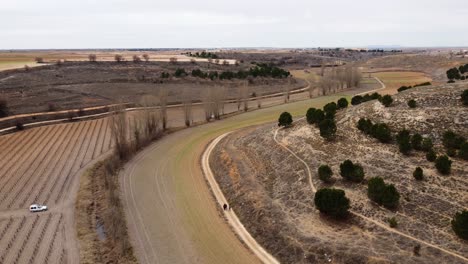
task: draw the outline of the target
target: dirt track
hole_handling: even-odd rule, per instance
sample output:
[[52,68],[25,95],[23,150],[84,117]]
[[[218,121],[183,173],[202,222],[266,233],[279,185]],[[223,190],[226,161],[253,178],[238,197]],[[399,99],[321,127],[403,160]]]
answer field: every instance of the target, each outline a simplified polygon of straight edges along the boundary
[[128,164],[120,175],[125,209],[129,226],[130,236],[140,263],[255,263],[259,260],[243,246],[222,217],[220,206],[215,203],[202,173],[200,158],[203,151],[210,141],[223,133],[245,127],[268,122],[275,121],[281,112],[288,111],[294,115],[303,115],[308,108],[313,106],[319,107],[331,101],[337,101],[339,95],[324,97],[263,109],[205,125],[184,130],[167,136],[138,155]]

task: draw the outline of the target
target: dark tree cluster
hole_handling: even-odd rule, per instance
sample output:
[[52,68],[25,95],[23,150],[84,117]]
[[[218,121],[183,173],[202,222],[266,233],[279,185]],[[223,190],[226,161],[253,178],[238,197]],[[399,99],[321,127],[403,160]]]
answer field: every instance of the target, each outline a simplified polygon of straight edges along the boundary
[[416,108],[417,106],[417,104],[415,100],[413,99],[412,99],[407,102],[407,103],[410,108]]
[[397,208],[400,196],[398,192],[393,184],[386,184],[381,177],[372,177],[368,182],[368,198],[380,205],[382,205],[387,208],[392,209]]
[[435,161],[435,164],[436,168],[441,174],[446,175],[450,174],[451,170],[451,166],[452,162],[447,155],[442,155],[438,157],[437,157]]
[[465,210],[461,212],[457,212],[452,221],[451,222],[452,228],[453,230],[457,236],[463,239],[468,240],[468,210]]
[[432,140],[428,138],[423,138],[420,134],[416,133],[411,136],[410,131],[404,129],[397,134],[396,138],[399,148],[400,152],[406,155],[410,153],[412,149],[419,151],[424,151],[428,152],[432,150]]
[[348,215],[348,211],[350,207],[350,201],[346,196],[344,191],[339,189],[329,188],[324,188],[317,191],[315,195],[314,200],[315,205],[320,212],[331,216],[335,218],[343,218]]
[[373,100],[380,100],[381,96],[382,97],[379,93],[376,92],[372,94],[367,94],[363,96],[359,95],[352,97],[351,102],[352,105],[358,105],[365,102]]
[[340,175],[345,179],[349,181],[356,182],[361,182],[364,178],[364,171],[361,165],[357,164],[355,164],[350,160],[345,160],[344,162],[340,164]]
[[320,135],[327,140],[331,140],[335,138],[336,133],[337,129],[335,119],[335,117],[337,110],[347,107],[347,101],[345,98],[341,98],[338,105],[334,102],[329,103],[324,106],[323,109],[309,108],[306,114],[306,119],[309,124],[313,124],[319,127],[320,131]]
[[468,76],[465,75],[465,73],[468,73],[468,64],[464,64],[466,65],[459,66],[458,68],[456,67],[449,69],[446,73],[447,77],[449,80],[449,82],[453,82],[456,80],[464,80],[468,78]]
[[401,92],[412,88],[423,86],[427,86],[432,85],[431,82],[425,82],[423,83],[418,84],[411,86],[402,86],[396,90],[399,91],[397,92]]
[[373,124],[371,120],[365,118],[361,118],[358,122],[357,126],[359,130],[360,130],[369,135],[379,140],[379,141],[383,143],[387,143],[391,142],[392,138],[390,129],[387,125],[383,123],[379,123]]
[[219,58],[217,54],[209,52],[203,51],[200,53],[201,52],[191,53],[192,52],[187,53],[188,56],[193,57],[205,58],[209,59],[209,58],[213,59],[217,59]]
[[380,98],[379,97],[379,101],[386,107],[389,107],[393,102],[393,98],[389,95],[385,95]]
[[327,165],[321,165],[318,169],[318,171],[319,179],[325,182],[329,182],[330,181],[333,174],[332,169]]
[[161,72],[161,78],[166,79],[170,77],[171,75],[167,72]]
[[200,78],[206,79],[208,78],[212,80],[217,79],[223,80],[240,79],[246,79],[249,77],[270,77],[279,79],[286,78],[290,76],[290,72],[277,67],[270,64],[257,64],[256,66],[251,68],[247,71],[243,70],[236,71],[223,71],[219,73],[216,71],[204,72],[199,69],[192,70],[192,76]]
[[287,112],[283,112],[280,116],[278,120],[278,126],[288,127],[291,126],[291,125],[293,121],[292,116],[291,114]]
[[449,130],[450,131],[446,131],[443,135],[442,142],[447,151],[448,156],[455,156],[457,153],[458,150],[460,152],[457,154],[463,158],[462,156],[466,156],[466,140],[463,136],[459,135],[454,132]]
[[177,68],[174,74],[174,76],[179,78],[180,77],[184,77],[188,75],[185,70],[186,69],[181,68]]
[[468,106],[468,89],[466,90],[464,90],[461,95],[461,100],[463,104],[463,105]]
[[423,180],[424,176],[423,169],[421,167],[417,167],[413,173],[413,177],[417,180],[419,181]]

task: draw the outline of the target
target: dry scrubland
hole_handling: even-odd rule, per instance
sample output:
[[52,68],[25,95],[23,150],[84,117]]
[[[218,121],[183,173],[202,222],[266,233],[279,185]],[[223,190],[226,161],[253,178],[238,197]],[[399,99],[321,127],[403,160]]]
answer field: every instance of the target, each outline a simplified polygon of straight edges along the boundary
[[387,56],[375,58],[372,58],[362,63],[362,66],[367,68],[371,71],[378,71],[383,70],[387,71],[392,69],[395,70],[416,71],[423,72],[429,76],[435,81],[444,83],[447,81],[446,72],[449,69],[453,67],[457,67],[468,62],[468,58],[451,58],[447,55],[437,55],[415,54],[398,54],[400,55]]
[[[13,72],[0,72],[0,85],[1,97],[8,101],[10,111],[14,114],[48,111],[52,103],[57,110],[81,108],[115,103],[130,102],[140,103],[143,96],[150,95],[158,96],[162,88],[168,91],[168,104],[181,103],[185,96],[191,98],[193,102],[200,102],[209,87],[226,87],[226,98],[235,99],[239,94],[238,87],[243,85],[245,80],[234,79],[230,81],[211,80],[192,77],[177,78],[173,76],[177,68],[183,68],[189,75],[193,69],[200,69],[205,72],[210,71],[237,71],[241,69],[245,70],[254,65],[249,64],[233,65],[226,66],[203,63],[194,64],[186,62],[171,64],[164,62],[143,62],[139,63],[127,62],[118,63],[114,62],[100,62],[96,63],[82,62],[69,62],[60,66],[53,65],[32,69],[28,71],[20,70]],[[293,79],[255,78],[249,83],[249,97],[254,93],[258,96],[284,91],[288,86],[291,90],[306,86],[305,81]],[[160,78],[163,71],[171,74],[171,78]]]
[[[308,164],[312,173],[312,184],[318,189],[332,186],[344,190],[351,203],[352,217],[343,222],[332,220],[320,214],[313,204],[314,194],[309,184],[306,166],[273,140],[274,133],[277,127],[269,125],[237,132],[230,135],[220,143],[213,154],[210,162],[219,182],[231,205],[251,234],[271,253],[285,263],[314,263],[331,261],[335,263],[466,263],[468,254],[468,244],[455,236],[449,224],[455,213],[468,207],[468,168],[466,162],[454,157],[450,176],[442,176],[436,171],[433,163],[427,161],[423,152],[413,152],[409,157],[399,153],[397,144],[383,144],[365,135],[355,127],[360,117],[370,118],[374,122],[385,122],[395,131],[405,128],[431,138],[435,141],[437,152],[443,153],[440,136],[444,131],[451,129],[466,137],[468,136],[468,113],[459,100],[459,95],[466,88],[466,84],[416,88],[406,91],[396,96],[392,106],[387,109],[375,100],[338,112],[336,117],[338,130],[336,142],[326,142],[320,137],[318,129],[302,120],[295,123],[293,127],[279,130],[278,140],[293,151]],[[339,164],[348,158],[363,165],[367,179],[377,176],[384,178],[385,182],[394,184],[401,195],[399,207],[394,211],[390,211],[370,202],[367,196],[367,185],[345,182],[339,174]],[[334,172],[332,184],[325,184],[318,179],[317,169],[322,164],[329,164]],[[424,169],[425,179],[419,182],[414,179],[412,174],[417,165]],[[409,109],[406,103],[409,99],[416,99],[419,106],[415,109]],[[389,228],[387,220],[394,216],[398,222],[397,228]],[[417,245],[421,247],[418,255],[413,251]]]
[[[73,217],[74,195],[77,189],[78,179],[82,169],[96,159],[101,158],[104,154],[109,152],[112,146],[111,135],[108,125],[108,119],[97,120],[40,127],[0,137],[0,157],[0,226],[0,263],[76,263],[77,250],[74,240],[75,233]],[[48,205],[50,211],[34,214],[28,212],[29,205],[36,202]]]

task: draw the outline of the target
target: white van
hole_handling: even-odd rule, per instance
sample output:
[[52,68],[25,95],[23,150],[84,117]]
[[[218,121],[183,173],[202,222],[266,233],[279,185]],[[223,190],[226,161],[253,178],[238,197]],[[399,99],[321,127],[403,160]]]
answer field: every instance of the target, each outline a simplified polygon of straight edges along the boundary
[[31,205],[29,209],[31,213],[32,212],[36,212],[47,211],[47,206],[44,205],[34,204],[32,205]]

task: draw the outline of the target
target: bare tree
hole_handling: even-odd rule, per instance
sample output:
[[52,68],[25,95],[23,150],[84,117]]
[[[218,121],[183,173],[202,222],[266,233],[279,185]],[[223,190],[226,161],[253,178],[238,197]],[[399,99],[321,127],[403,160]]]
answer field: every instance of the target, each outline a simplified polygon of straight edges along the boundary
[[321,65],[321,69],[320,76],[322,76],[322,78],[325,74],[325,62],[326,61],[322,60]]
[[202,96],[203,106],[205,114],[205,119],[208,123],[210,121],[213,115],[213,111],[212,113],[213,108],[212,103],[213,105],[212,97],[212,93],[211,89],[205,89]]
[[196,64],[196,60],[193,58],[191,58],[190,61],[190,63],[195,64]]
[[149,55],[145,53],[145,54],[142,55],[142,56],[145,61],[145,62],[149,62],[150,58],[150,56]]
[[188,127],[190,126],[193,120],[192,113],[192,93],[190,87],[185,87],[183,93],[183,101],[182,99],[184,116],[185,121],[185,125]]
[[288,78],[288,80],[286,86],[283,88],[285,89],[284,94],[284,103],[285,103],[289,102],[290,98],[290,90],[291,78]]
[[239,89],[240,95],[240,97],[243,104],[243,107],[244,111],[248,111],[248,106],[249,94],[249,90],[248,81],[243,82],[243,85],[240,86],[240,91]]
[[173,64],[176,64],[178,60],[176,57],[171,57],[170,59],[169,57],[169,62]]
[[226,92],[224,87],[212,87],[211,90],[213,104],[212,105],[213,110],[212,111],[214,118],[219,120],[224,113],[224,108],[225,96]]
[[257,103],[257,108],[261,108],[262,106],[262,93],[259,91],[256,95],[255,99]]
[[219,59],[215,59],[214,63],[215,61],[215,64],[219,64],[220,62],[220,60]]
[[159,92],[159,103],[161,115],[163,130],[166,130],[167,126],[167,102],[168,92],[166,88],[162,86]]
[[114,60],[119,63],[123,61],[123,56],[119,54],[117,54],[114,56]]
[[141,62],[141,58],[137,55],[133,55],[133,62],[136,63],[140,63]]
[[110,124],[111,128],[111,131],[115,146],[118,157],[122,160],[127,160],[130,156],[130,145],[127,138],[128,132],[127,116],[126,112],[122,109],[116,108],[116,114],[112,115]]
[[223,60],[222,64],[226,66],[229,65],[229,61],[225,60]]
[[41,57],[36,57],[35,59],[36,63],[44,63],[44,59]]
[[97,57],[96,54],[89,54],[88,57],[89,62],[96,62],[97,61]]

